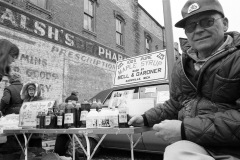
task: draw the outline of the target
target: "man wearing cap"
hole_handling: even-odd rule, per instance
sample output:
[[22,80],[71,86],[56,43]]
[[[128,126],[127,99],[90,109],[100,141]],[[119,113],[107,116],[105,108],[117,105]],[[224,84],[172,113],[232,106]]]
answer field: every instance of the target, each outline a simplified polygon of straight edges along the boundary
[[15,114],[19,114],[19,111],[23,102],[23,101],[20,96],[21,88],[22,90],[23,85],[21,81],[21,77],[20,74],[16,73],[13,73],[8,76],[9,77],[9,81],[10,85],[5,88],[4,91],[3,96],[1,100],[0,111],[5,115],[15,113]]
[[170,99],[162,104],[157,104],[157,106],[147,111],[142,115],[134,116],[128,121],[129,125],[142,126],[152,126],[156,132],[156,136],[166,141],[170,144],[165,150],[164,156],[164,160],[240,160],[240,105],[239,101],[240,97],[240,33],[236,32],[227,32],[228,28],[228,20],[225,16],[221,5],[218,0],[188,0],[182,10],[182,15],[183,19],[176,23],[175,26],[184,29],[190,46],[188,50],[182,54],[182,58],[175,63],[172,74],[170,88]]

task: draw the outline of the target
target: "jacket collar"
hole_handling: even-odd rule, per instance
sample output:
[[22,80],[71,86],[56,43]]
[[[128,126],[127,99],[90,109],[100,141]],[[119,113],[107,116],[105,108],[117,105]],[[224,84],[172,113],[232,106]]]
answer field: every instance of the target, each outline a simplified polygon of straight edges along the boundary
[[199,59],[196,50],[195,50],[191,48],[190,47],[187,51],[188,56],[194,60],[195,61],[194,66],[194,67],[196,71],[200,70],[206,61],[210,58],[216,55],[217,54],[221,53],[222,49],[223,50],[232,44],[233,40],[233,38],[229,35],[224,36],[227,37],[224,39],[226,39],[222,45],[213,53],[212,52],[211,56],[207,57],[204,59]]

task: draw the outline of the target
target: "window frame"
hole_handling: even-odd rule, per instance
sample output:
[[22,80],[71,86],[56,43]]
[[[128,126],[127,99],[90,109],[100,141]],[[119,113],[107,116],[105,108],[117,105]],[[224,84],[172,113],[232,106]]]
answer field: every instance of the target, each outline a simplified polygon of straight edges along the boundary
[[[30,2],[32,4],[42,9],[47,10],[48,9],[48,5],[47,5],[48,4],[48,0],[28,0],[28,2]],[[39,3],[38,3],[39,1],[45,1],[44,3],[46,4],[44,4],[46,6],[42,7],[41,5],[39,5]],[[34,2],[34,1],[36,1]],[[36,3],[35,3],[36,2]]]
[[[144,43],[145,49],[144,47],[145,53],[151,53],[152,51],[152,38],[150,34],[146,32],[144,32],[144,36],[145,34],[144,39]],[[149,41],[148,45],[147,46],[147,41]]]
[[123,46],[123,22],[120,18],[116,17],[116,44],[122,46]]
[[[94,0],[84,0],[84,17],[83,20],[84,21],[83,24],[83,29],[88,32],[93,33],[94,33],[96,29],[95,25],[96,13],[96,2],[98,1]],[[86,5],[85,2],[88,2],[88,11],[89,11],[89,3],[92,3],[92,8],[91,12],[92,12],[91,14],[88,12],[85,12],[86,10],[85,11],[86,7],[85,9]],[[91,18],[91,22],[90,26],[91,24],[91,29],[89,29],[89,22],[87,22],[87,24],[85,25],[85,16],[87,16],[87,18]],[[86,25],[88,26],[86,27],[85,27]]]
[[[116,44],[118,47],[123,48],[125,44],[125,30],[124,28],[126,27],[124,27],[126,24],[125,18],[124,17],[120,12],[116,11],[114,11],[115,23],[116,26],[115,27]],[[117,24],[118,24],[117,21],[121,22],[120,23],[121,28],[121,32],[119,32]],[[121,35],[119,40],[118,41],[118,36],[116,35],[120,34]],[[119,42],[121,43],[118,43]]]

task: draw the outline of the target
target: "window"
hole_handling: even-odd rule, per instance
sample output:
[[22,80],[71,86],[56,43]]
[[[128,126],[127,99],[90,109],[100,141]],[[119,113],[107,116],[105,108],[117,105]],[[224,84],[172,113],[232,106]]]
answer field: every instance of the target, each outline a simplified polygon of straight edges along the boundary
[[118,18],[116,18],[116,43],[119,45],[123,46],[123,34],[122,30],[123,22]]
[[47,9],[47,0],[29,0],[31,3],[35,5],[44,9]]
[[150,53],[150,40],[147,36],[146,39],[146,53]]
[[93,27],[94,23],[94,2],[91,0],[84,0],[84,29],[88,30],[93,32],[94,30],[94,25]]
[[151,46],[152,40],[150,34],[149,34],[145,32],[145,53],[150,53],[151,51]]
[[116,22],[116,45],[121,48],[123,48],[124,44],[124,25],[126,25],[126,22],[124,16],[121,14],[122,13],[115,10],[114,11],[114,15]]

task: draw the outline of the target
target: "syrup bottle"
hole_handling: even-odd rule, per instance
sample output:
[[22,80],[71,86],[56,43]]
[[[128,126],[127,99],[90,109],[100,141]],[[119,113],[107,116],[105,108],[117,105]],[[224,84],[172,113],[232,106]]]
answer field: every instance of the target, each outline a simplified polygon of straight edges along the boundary
[[64,122],[64,128],[70,128],[75,127],[74,124],[74,122],[75,118],[74,120],[73,110],[73,106],[71,101],[69,102],[68,103],[66,107],[65,107]]
[[76,105],[76,111],[77,109],[75,118],[76,122],[76,127],[79,128],[80,128],[81,124],[80,118],[81,114],[81,106],[80,102],[77,102]]
[[81,117],[80,115],[81,126],[82,128],[86,128],[86,117],[88,113],[90,110],[91,106],[87,101],[86,99],[82,102],[81,107]]
[[128,126],[128,118],[127,120],[128,114],[128,110],[127,105],[125,100],[121,100],[120,105],[118,107],[119,113],[119,117],[118,115],[119,119],[119,128],[127,128]]
[[43,129],[45,128],[45,115],[46,117],[44,110],[41,114],[40,123],[40,128]]
[[38,114],[36,118],[36,128],[39,129],[40,127],[40,122],[41,116],[41,112],[38,112]]

